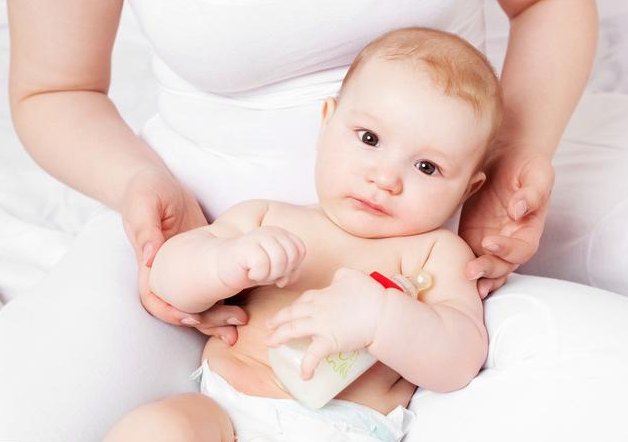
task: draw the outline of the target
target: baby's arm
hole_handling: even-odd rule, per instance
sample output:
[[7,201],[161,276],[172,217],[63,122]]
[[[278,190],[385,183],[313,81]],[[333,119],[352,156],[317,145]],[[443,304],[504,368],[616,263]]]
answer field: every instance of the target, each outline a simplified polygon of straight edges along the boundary
[[[437,238],[424,267],[434,278],[433,286],[417,301],[395,290],[387,289],[386,300],[373,341],[368,350],[384,363],[394,369],[410,382],[432,391],[447,392],[465,387],[477,374],[485,361],[488,349],[488,339],[483,320],[483,308],[474,281],[468,281],[464,276],[464,267],[474,256],[468,245],[459,237],[447,231],[437,233]],[[407,273],[413,269],[404,269]]]
[[155,257],[149,278],[150,288],[156,295],[182,311],[193,313],[205,311],[218,301],[229,297],[249,287],[266,284],[286,285],[305,255],[305,248],[300,240],[279,227],[262,226],[263,219],[269,209],[269,201],[251,200],[239,204],[229,209],[210,225],[176,235],[165,242]]

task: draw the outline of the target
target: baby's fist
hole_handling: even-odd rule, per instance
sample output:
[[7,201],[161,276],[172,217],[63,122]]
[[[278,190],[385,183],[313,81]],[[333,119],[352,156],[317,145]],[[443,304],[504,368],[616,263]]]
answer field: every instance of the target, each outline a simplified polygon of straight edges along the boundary
[[224,259],[219,262],[219,276],[226,285],[241,290],[252,286],[274,284],[282,288],[297,279],[298,269],[306,254],[306,249],[302,240],[284,229],[274,226],[261,226],[239,237],[228,241],[225,245]]

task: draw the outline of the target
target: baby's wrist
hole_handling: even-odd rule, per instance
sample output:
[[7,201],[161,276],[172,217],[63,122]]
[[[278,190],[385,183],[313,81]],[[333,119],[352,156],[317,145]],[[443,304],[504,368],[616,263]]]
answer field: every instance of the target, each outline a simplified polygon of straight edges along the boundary
[[247,276],[247,271],[237,262],[237,252],[238,238],[220,238],[214,258],[215,261],[216,275],[219,281],[223,285],[223,289],[235,294],[239,292],[255,285]]

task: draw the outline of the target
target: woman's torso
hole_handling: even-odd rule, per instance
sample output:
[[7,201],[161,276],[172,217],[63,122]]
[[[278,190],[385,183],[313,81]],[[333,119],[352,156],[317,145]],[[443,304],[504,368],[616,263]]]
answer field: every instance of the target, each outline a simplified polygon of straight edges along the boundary
[[[238,340],[232,347],[218,339],[210,338],[202,355],[212,369],[238,390],[246,394],[277,398],[291,397],[281,386],[270,367],[267,347],[263,341],[270,331],[266,326],[266,321],[282,308],[287,306],[306,290],[323,288],[329,285],[336,270],[341,267],[349,267],[369,273],[375,270],[388,275],[399,273],[401,257],[404,250],[411,250],[414,262],[410,264],[413,268],[424,264],[433,243],[433,234],[427,234],[408,237],[373,239],[358,238],[343,231],[330,221],[320,210],[276,203],[272,205],[264,220],[264,224],[282,227],[301,238],[306,246],[307,254],[301,265],[298,280],[283,289],[272,286],[262,286],[232,298],[233,302],[243,307],[249,316],[249,323],[238,327]],[[406,407],[416,387],[392,369],[380,363],[376,364],[336,397],[367,406],[386,414],[399,405]],[[351,312],[347,312],[347,321],[351,321]]]
[[243,199],[264,198],[307,204],[315,202],[313,168],[321,105],[325,97],[336,94],[348,67],[361,48],[374,38],[393,29],[409,26],[427,26],[456,33],[483,50],[484,39],[483,0],[323,0],[317,1],[283,0],[129,0],[141,27],[153,49],[153,64],[158,83],[158,114],[145,125],[142,135],[161,156],[173,172],[196,196],[210,215],[215,216]]

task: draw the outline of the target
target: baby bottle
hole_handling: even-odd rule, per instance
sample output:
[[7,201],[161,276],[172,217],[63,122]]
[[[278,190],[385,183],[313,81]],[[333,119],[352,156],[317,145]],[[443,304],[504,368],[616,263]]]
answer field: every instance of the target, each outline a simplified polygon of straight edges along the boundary
[[[322,407],[355,380],[376,362],[376,358],[365,349],[361,349],[329,355],[320,362],[312,378],[306,381],[300,378],[300,366],[304,353],[311,342],[310,338],[292,340],[281,346],[269,349],[269,357],[271,366],[278,379],[293,397],[303,405],[311,409],[317,409]],[[420,291],[428,289],[432,282],[430,275],[426,272],[420,269],[410,277],[395,275],[390,280],[377,272],[370,273],[372,277],[386,288],[395,288],[415,298]]]

